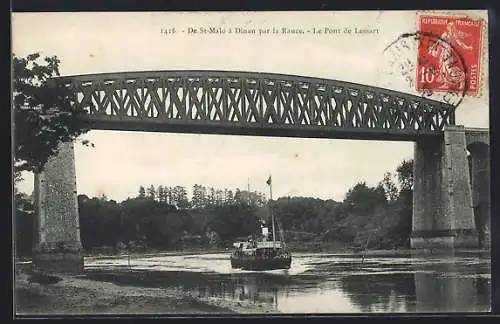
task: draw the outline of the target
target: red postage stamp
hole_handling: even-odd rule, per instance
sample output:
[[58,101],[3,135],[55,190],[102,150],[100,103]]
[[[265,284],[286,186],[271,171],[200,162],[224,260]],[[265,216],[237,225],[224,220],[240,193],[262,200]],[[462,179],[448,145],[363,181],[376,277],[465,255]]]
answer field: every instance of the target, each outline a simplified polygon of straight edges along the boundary
[[476,96],[479,92],[481,80],[481,54],[483,43],[483,20],[475,20],[465,17],[421,15],[418,22],[420,35],[418,48],[416,86],[419,91],[458,92],[471,96]]

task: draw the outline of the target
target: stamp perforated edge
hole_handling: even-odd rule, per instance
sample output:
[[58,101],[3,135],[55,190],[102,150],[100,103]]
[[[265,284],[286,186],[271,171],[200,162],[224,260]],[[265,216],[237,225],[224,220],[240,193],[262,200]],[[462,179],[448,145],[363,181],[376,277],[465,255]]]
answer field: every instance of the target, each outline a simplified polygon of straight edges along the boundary
[[[473,20],[482,20],[480,35],[479,64],[478,70],[479,82],[478,91],[473,95],[467,95],[468,97],[481,98],[485,92],[489,92],[489,79],[486,74],[488,69],[484,67],[488,65],[488,43],[487,39],[488,25],[488,21],[481,15],[477,14],[477,12],[482,10],[466,10],[462,11],[458,10],[457,11],[445,10],[418,10],[416,13],[415,26],[415,30],[420,31],[419,21],[420,23],[420,16],[448,16],[456,18],[467,18]],[[487,11],[486,15],[489,19]],[[416,52],[416,58],[418,55]]]

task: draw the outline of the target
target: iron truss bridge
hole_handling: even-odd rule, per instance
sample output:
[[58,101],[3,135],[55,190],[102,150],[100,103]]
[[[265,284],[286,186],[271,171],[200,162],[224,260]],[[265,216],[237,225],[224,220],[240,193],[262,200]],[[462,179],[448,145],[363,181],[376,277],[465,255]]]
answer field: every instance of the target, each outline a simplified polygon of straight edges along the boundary
[[127,130],[248,135],[324,138],[342,138],[376,140],[414,140],[418,137],[442,135],[445,125],[455,125],[455,106],[416,96],[379,88],[333,80],[288,75],[248,72],[210,71],[154,71],[83,75],[53,78],[57,85],[67,87],[74,91],[78,104],[89,105],[88,114],[84,117],[93,129]]

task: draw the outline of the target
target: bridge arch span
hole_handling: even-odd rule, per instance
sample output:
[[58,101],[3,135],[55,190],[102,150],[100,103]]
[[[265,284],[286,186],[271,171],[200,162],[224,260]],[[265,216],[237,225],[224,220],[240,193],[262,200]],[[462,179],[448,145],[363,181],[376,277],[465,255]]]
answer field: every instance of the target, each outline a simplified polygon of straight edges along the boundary
[[455,106],[421,97],[385,89],[342,81],[301,76],[253,72],[223,71],[201,71],[164,71],[109,73],[69,76],[53,79],[56,85],[69,87],[75,93],[78,104],[90,107],[85,118],[95,129],[139,130],[170,132],[213,133],[243,135],[250,135],[383,140],[412,140],[424,136],[441,136],[445,127],[455,123]]
[[479,243],[481,247],[487,247],[490,243],[491,200],[490,177],[490,144],[489,131],[484,129],[470,128],[466,130],[467,149],[470,154],[468,156],[470,176],[470,183],[472,194],[472,204],[476,226],[478,231]]

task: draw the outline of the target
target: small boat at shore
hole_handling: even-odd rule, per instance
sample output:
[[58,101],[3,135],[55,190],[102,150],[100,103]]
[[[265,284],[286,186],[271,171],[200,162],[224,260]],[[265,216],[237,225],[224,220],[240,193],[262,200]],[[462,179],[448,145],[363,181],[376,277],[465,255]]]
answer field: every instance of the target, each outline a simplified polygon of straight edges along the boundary
[[[291,268],[292,256],[287,249],[283,233],[281,226],[279,226],[280,240],[276,240],[276,230],[275,226],[276,222],[275,217],[270,208],[269,209],[271,213],[272,236],[270,241],[270,235],[268,227],[262,225],[261,228],[262,231],[255,240],[243,241],[233,243],[233,250],[230,257],[232,269],[237,269],[259,271],[285,269]],[[272,195],[271,176],[267,182],[270,187],[270,200],[272,200]]]

